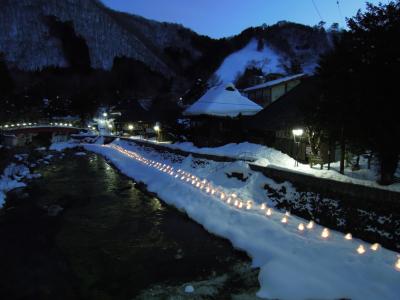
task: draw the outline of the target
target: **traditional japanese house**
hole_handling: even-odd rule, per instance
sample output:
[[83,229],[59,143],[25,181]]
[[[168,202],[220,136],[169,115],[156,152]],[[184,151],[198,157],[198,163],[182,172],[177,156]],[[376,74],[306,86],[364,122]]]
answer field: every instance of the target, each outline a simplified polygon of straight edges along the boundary
[[243,89],[242,93],[248,98],[263,107],[265,107],[270,104],[274,102],[288,92],[298,85],[303,77],[305,77],[305,74],[299,74],[295,75],[289,76],[273,80],[244,89]]

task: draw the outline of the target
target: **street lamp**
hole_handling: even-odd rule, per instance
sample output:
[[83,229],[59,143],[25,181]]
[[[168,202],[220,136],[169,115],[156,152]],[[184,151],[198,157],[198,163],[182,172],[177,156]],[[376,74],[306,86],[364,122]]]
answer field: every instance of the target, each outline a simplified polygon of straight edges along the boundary
[[105,119],[108,115],[107,112],[105,112],[102,114]]
[[128,124],[128,128],[131,132],[134,128],[134,127],[131,123],[129,126]]
[[294,139],[295,146],[296,148],[295,150],[296,154],[295,163],[295,167],[298,167],[298,159],[300,147],[299,147],[301,136],[303,135],[304,131],[305,130],[298,128],[300,129],[293,129],[292,132]]
[[158,123],[153,127],[154,130],[157,134],[157,141],[161,140],[160,139],[160,133],[161,129]]
[[293,129],[292,132],[294,137],[298,137],[302,136],[304,132],[303,129]]

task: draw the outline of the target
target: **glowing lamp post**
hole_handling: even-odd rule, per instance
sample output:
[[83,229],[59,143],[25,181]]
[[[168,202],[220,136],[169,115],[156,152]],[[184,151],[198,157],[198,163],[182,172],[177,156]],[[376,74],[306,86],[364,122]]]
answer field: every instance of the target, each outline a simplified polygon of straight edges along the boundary
[[295,153],[296,151],[295,167],[299,166],[298,165],[299,147],[301,136],[303,135],[304,131],[303,129],[293,129],[292,132],[294,138],[295,148],[296,146]]
[[128,130],[131,131],[135,128],[134,127],[131,123],[129,126],[128,124]]
[[161,129],[159,124],[157,123],[153,128],[154,130],[157,134],[157,141],[160,141],[160,135]]

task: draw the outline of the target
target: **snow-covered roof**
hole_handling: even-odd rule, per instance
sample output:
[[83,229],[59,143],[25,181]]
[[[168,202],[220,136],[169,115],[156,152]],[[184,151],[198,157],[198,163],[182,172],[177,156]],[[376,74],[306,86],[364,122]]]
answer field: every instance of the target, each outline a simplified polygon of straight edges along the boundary
[[243,91],[246,92],[263,88],[274,86],[279,84],[297,79],[298,79],[305,76],[305,74],[303,73],[299,73],[301,74],[298,74],[281,78],[263,83],[255,86],[244,89]]
[[262,107],[243,96],[239,92],[231,82],[230,84],[217,86],[210,89],[197,101],[182,113],[185,115],[208,115],[226,117],[235,117],[239,115],[243,115],[246,116],[253,115],[262,110]]

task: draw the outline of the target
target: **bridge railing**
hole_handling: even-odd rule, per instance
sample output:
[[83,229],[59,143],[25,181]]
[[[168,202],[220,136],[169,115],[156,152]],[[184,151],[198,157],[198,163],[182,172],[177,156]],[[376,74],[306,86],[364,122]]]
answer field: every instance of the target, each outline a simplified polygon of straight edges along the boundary
[[52,127],[57,128],[61,127],[64,128],[74,128],[75,126],[71,123],[56,122],[44,123],[33,123],[30,122],[26,123],[8,123],[0,125],[0,129],[5,130],[12,130],[26,128],[48,127]]

